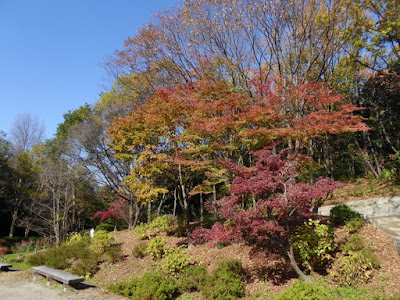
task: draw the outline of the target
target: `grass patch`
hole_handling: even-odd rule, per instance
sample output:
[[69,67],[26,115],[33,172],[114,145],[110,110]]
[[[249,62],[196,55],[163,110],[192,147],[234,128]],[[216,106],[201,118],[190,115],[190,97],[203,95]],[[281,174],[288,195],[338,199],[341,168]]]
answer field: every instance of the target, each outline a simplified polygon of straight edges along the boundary
[[24,258],[22,258],[18,259],[16,253],[12,253],[14,254],[8,254],[4,256],[4,262],[7,263],[12,264],[12,268],[15,269],[24,270],[28,270],[30,269],[30,265],[26,262]]

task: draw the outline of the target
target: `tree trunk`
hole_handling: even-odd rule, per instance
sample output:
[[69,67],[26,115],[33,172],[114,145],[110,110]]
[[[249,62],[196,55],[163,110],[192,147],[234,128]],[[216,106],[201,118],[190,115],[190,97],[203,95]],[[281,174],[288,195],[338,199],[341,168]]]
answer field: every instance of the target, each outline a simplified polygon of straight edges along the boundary
[[204,222],[204,202],[203,195],[204,194],[200,193],[200,210],[201,222]]
[[9,235],[10,239],[11,238],[13,237],[16,224],[16,222],[18,218],[18,208],[16,207],[13,212],[12,217],[10,228]]
[[157,212],[157,216],[160,216],[160,213],[163,202],[165,197],[165,193],[163,193],[163,196],[158,207]]
[[177,198],[177,191],[175,187],[174,194],[174,203],[173,212],[173,216],[176,216]]
[[294,270],[301,280],[305,281],[309,283],[313,284],[313,283],[309,277],[303,273],[299,267],[298,266],[294,256],[293,249],[291,242],[289,242],[289,250],[287,253],[288,256],[291,264]]
[[[139,220],[140,215],[141,211],[141,206],[143,205],[139,204],[136,200],[135,203],[135,213],[134,220],[132,226],[133,227],[128,229],[132,229],[136,227]],[[131,219],[131,216],[130,217]]]
[[147,223],[150,224],[151,220],[151,203],[149,200],[147,203]]
[[[133,211],[133,200],[131,197],[129,201],[128,216],[128,229],[131,230],[134,228]],[[136,208],[135,215],[135,225],[136,223],[136,218],[137,210]],[[135,201],[135,205],[137,208],[137,204]]]

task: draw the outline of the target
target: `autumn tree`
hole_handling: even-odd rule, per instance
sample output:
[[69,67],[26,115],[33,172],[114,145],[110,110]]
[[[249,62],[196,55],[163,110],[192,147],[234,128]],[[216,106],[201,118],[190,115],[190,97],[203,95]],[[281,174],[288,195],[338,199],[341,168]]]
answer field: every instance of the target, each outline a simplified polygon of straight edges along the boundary
[[107,210],[108,211],[98,211],[93,215],[93,219],[100,218],[99,222],[101,223],[107,219],[112,219],[114,222],[114,231],[115,229],[116,231],[117,227],[118,220],[123,219],[128,222],[129,217],[128,216],[127,210],[128,206],[126,201],[124,199],[120,199],[120,200],[112,202],[110,204]]
[[[358,108],[344,103],[339,95],[323,84],[309,83],[288,89],[280,86],[278,81],[268,86],[261,85],[253,98],[244,92],[236,91],[225,83],[204,80],[193,84],[172,88],[158,89],[143,106],[132,109],[128,116],[117,118],[109,132],[111,144],[119,159],[131,159],[131,173],[125,179],[126,184],[137,193],[138,198],[148,201],[164,192],[163,187],[159,185],[158,177],[162,176],[174,184],[185,219],[185,225],[189,224],[190,196],[206,194],[206,186],[214,188],[213,194],[215,199],[215,186],[228,180],[214,163],[219,159],[232,159],[242,164],[249,162],[248,151],[261,148],[272,141],[280,139],[289,144],[291,140],[298,141],[291,149],[295,154],[303,147],[302,142],[312,138],[327,135],[366,130],[361,117],[352,114]],[[203,174],[203,179],[198,182],[193,181],[197,174]]]
[[189,225],[189,211],[188,178],[190,178],[190,172],[187,168],[185,159],[181,156],[181,150],[185,143],[180,137],[186,125],[185,115],[189,113],[186,109],[185,103],[171,97],[172,90],[166,89],[159,91],[147,102],[141,107],[134,110],[125,117],[117,118],[110,130],[111,144],[119,159],[125,160],[129,159],[132,163],[131,173],[125,179],[125,184],[136,193],[138,200],[145,202],[150,201],[159,195],[166,192],[165,188],[157,184],[155,177],[162,174],[172,181],[178,195],[178,200],[183,212],[186,230]]
[[250,153],[255,157],[255,165],[248,168],[228,161],[222,161],[221,164],[236,175],[230,188],[230,195],[211,204],[210,208],[215,210],[222,219],[214,224],[211,229],[197,229],[192,235],[194,241],[210,241],[227,245],[236,241],[245,241],[259,250],[267,251],[268,254],[285,255],[289,259],[293,267],[302,279],[309,280],[298,267],[295,261],[291,241],[295,228],[313,215],[313,205],[324,200],[335,189],[343,185],[328,179],[320,178],[315,184],[311,185],[300,182],[296,179],[297,175],[296,168],[296,156],[289,156],[290,149],[285,149],[276,154],[269,148]]
[[120,71],[114,73],[125,76],[132,74],[146,77],[152,88],[181,83],[190,83],[208,76],[218,80],[225,80],[237,88],[251,93],[250,82],[256,75],[263,74],[263,83],[276,76],[295,84],[306,80],[315,81],[325,81],[329,80],[337,63],[346,53],[350,37],[343,34],[348,28],[353,26],[354,20],[348,16],[343,0],[272,1],[254,0],[225,1],[191,0],[184,2],[177,7],[156,15],[139,30],[138,34],[127,39],[122,50],[118,50],[114,59],[107,64]]

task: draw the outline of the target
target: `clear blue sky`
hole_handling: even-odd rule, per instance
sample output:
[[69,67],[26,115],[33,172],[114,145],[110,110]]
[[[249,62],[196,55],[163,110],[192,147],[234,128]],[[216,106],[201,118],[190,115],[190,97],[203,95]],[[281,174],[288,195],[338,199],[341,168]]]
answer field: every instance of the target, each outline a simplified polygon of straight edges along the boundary
[[129,36],[134,36],[139,28],[158,12],[176,5],[177,0],[0,0],[0,130],[9,131],[17,115],[29,112],[46,123],[46,138],[51,138],[55,132],[58,124],[63,121],[63,114],[86,103],[92,104],[110,83],[110,79],[102,67],[104,60],[116,50],[122,48],[124,40]]

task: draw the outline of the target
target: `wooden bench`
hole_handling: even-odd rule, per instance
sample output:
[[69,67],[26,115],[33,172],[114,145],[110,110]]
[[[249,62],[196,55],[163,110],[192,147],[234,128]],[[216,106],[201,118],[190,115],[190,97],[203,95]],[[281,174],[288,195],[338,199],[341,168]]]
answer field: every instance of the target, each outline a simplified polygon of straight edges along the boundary
[[34,281],[36,281],[36,275],[40,275],[46,278],[47,280],[47,284],[49,287],[50,283],[50,280],[54,280],[63,284],[64,290],[65,292],[67,288],[67,287],[76,285],[84,281],[84,278],[59,270],[55,269],[45,266],[38,266],[36,267],[32,267],[31,269],[33,273],[34,277]]
[[0,270],[9,271],[9,267],[10,268],[13,266],[10,264],[4,263],[0,263]]

